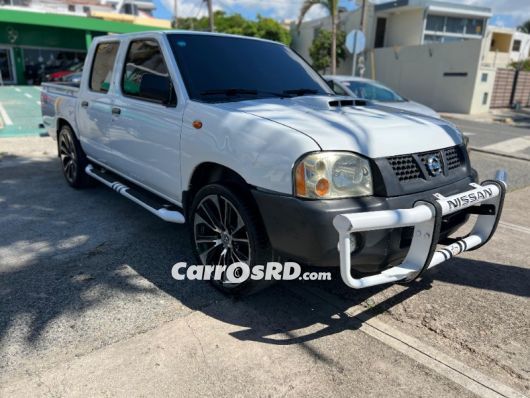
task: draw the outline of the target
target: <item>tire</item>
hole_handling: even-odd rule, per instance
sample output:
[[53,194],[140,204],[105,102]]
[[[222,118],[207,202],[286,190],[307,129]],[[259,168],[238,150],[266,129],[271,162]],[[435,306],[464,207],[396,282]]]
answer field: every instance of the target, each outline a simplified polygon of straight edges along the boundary
[[79,189],[87,187],[91,185],[91,178],[85,173],[85,169],[88,164],[88,161],[84,152],[81,147],[79,142],[73,131],[68,125],[64,125],[61,129],[58,135],[58,148],[63,174],[68,184],[75,189]]
[[[251,270],[255,265],[265,265],[273,259],[273,253],[257,209],[249,196],[237,196],[234,192],[243,193],[247,190],[241,187],[228,187],[217,184],[212,184],[204,187],[197,192],[190,208],[188,222],[190,232],[192,248],[198,264],[205,265],[215,265],[220,264],[229,265],[236,262],[243,262],[249,265]],[[249,279],[237,284],[220,281],[211,281],[214,286],[223,292],[231,295],[240,296],[252,294],[270,285],[275,281],[257,280]]]

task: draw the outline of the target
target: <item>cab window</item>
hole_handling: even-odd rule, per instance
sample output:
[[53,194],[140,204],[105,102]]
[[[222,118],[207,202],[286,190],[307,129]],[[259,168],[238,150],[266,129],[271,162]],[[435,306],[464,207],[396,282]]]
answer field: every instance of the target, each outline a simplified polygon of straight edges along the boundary
[[119,42],[105,42],[97,45],[92,66],[89,87],[92,91],[104,93],[108,92],[111,84],[114,64],[119,46]]
[[142,82],[149,80],[155,84],[163,85],[167,83],[168,87],[160,87],[160,90],[169,89],[171,93],[170,97],[174,99],[175,97],[168,69],[159,45],[157,41],[152,39],[147,39],[143,40],[138,40],[131,42],[125,59],[125,63],[121,86],[122,91],[124,95],[146,100],[149,101],[154,101],[155,99],[141,90]]

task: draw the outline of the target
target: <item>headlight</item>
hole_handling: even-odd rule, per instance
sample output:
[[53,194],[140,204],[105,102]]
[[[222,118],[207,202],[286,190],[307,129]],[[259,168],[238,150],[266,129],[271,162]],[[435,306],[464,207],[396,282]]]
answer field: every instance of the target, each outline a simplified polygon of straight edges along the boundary
[[343,152],[322,152],[309,154],[298,162],[295,167],[295,181],[294,188],[296,197],[311,198],[331,199],[372,195],[373,191],[372,177],[369,162],[365,159],[355,154]]

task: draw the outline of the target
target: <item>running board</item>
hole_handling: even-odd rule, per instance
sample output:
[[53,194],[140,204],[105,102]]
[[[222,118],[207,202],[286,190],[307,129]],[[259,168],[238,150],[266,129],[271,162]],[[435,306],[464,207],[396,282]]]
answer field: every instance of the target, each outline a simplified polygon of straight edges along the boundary
[[139,191],[129,187],[118,181],[116,177],[110,174],[95,169],[92,165],[88,165],[85,169],[85,171],[88,175],[114,190],[130,200],[134,202],[165,221],[175,223],[181,224],[185,223],[185,219],[182,213],[174,210],[168,210],[163,202],[159,202],[143,194]]

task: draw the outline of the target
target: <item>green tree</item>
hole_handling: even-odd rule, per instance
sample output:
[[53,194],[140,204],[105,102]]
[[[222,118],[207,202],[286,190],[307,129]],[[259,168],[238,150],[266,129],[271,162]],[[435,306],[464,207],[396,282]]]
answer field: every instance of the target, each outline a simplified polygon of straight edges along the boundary
[[530,34],[530,20],[528,20],[521,25],[517,27],[517,31],[518,30],[524,33]]
[[[266,18],[259,15],[256,21],[248,20],[238,13],[228,15],[222,11],[216,11],[214,15],[216,31],[218,32],[262,38],[276,41],[289,45],[291,37],[289,31],[278,22],[270,18]],[[209,22],[206,16],[201,18],[179,18],[178,25],[178,29],[187,30],[209,31]]]
[[512,68],[525,71],[530,71],[530,58],[527,59],[519,62],[512,62],[510,65]]
[[312,64],[314,68],[324,73],[325,73],[326,69],[333,65],[332,62],[332,55],[336,54],[336,66],[339,66],[341,59],[342,61],[346,58],[345,41],[346,34],[341,31],[337,32],[336,41],[336,51],[332,51],[333,45],[332,34],[329,30],[320,29],[314,39],[309,51],[310,56],[312,60]]
[[256,31],[256,37],[258,37],[283,43],[289,45],[291,40],[291,36],[289,30],[284,27],[277,21],[271,18],[262,17],[261,15],[258,15],[256,25],[255,23]]
[[305,0],[300,10],[300,14],[298,20],[298,29],[299,29],[303,19],[305,16],[313,6],[318,5],[324,6],[328,11],[330,15],[331,19],[331,74],[336,74],[337,60],[337,47],[338,49],[337,40],[338,24],[339,20],[338,11],[338,6],[339,0]]

